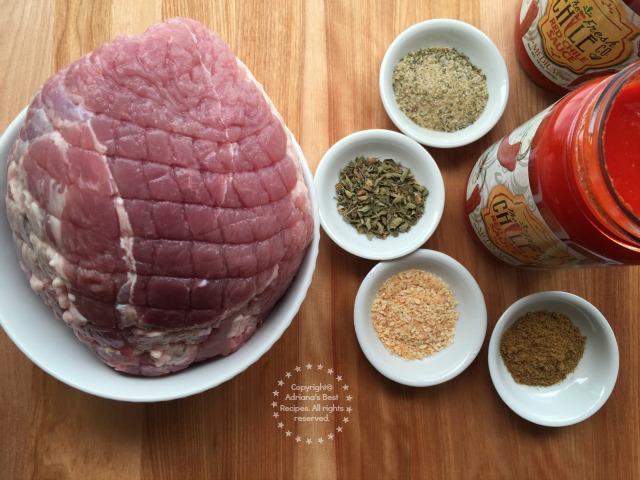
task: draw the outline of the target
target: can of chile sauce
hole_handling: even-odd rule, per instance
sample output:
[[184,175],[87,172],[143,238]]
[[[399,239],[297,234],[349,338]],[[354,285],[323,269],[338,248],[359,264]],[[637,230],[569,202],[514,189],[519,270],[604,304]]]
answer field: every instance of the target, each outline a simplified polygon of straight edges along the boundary
[[614,73],[638,60],[640,48],[640,0],[523,0],[515,26],[515,41],[517,57],[523,68],[540,86],[559,93],[565,93],[598,76]]
[[605,265],[640,264],[640,123],[640,60],[615,74],[593,80],[572,91],[489,148],[479,159],[471,172],[466,193],[466,208],[471,227],[481,242],[497,257],[515,266],[538,268],[558,268]]

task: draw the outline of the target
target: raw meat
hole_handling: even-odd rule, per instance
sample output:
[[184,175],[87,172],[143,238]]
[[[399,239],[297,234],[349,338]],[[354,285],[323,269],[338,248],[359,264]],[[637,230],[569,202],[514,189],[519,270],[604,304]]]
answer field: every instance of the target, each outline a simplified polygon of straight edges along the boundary
[[234,352],[255,332],[294,279],[314,233],[309,198],[292,139],[281,118],[253,76],[218,36],[193,20],[176,18],[151,27],[143,35],[119,37],[54,74],[33,96],[24,125],[8,159],[7,212],[22,266],[33,288],[47,304],[101,360],[117,370],[152,377],[184,369],[194,362]]

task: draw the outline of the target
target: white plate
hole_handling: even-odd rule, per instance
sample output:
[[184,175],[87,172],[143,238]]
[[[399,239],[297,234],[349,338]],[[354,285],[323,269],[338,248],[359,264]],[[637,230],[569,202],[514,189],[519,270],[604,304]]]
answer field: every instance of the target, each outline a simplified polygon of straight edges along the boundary
[[317,201],[313,179],[305,158],[298,144],[293,140],[302,164],[305,181],[309,188],[314,224],[314,238],[299,272],[292,285],[273,311],[270,316],[245,345],[231,355],[195,364],[183,371],[159,378],[136,377],[119,373],[99,361],[87,347],[76,339],[72,331],[61,321],[57,320],[39,297],[32,291],[26,278],[19,265],[6,215],[6,158],[24,120],[25,110],[11,124],[0,139],[0,253],[0,323],[7,334],[17,347],[38,366],[60,381],[85,392],[105,398],[138,402],[167,400],[189,396],[214,387],[238,375],[258,360],[280,338],[295,316],[306,295],[315,268],[320,234]]
[[[539,425],[560,427],[577,423],[591,416],[602,407],[611,394],[617,378],[619,366],[619,352],[613,331],[603,315],[592,304],[578,296],[563,291],[549,291],[536,293],[520,299],[513,304],[503,313],[495,327],[490,340],[488,358],[490,374],[496,390],[506,404],[521,417]],[[575,370],[563,381],[555,385],[544,387],[529,386],[516,383],[506,368],[500,353],[500,341],[503,334],[515,320],[527,312],[544,310],[566,314],[586,338],[584,355]]]
[[[401,133],[380,129],[357,131],[336,142],[325,154],[316,169],[315,181],[319,202],[320,218],[323,229],[333,241],[345,250],[362,258],[378,260],[387,260],[403,256],[421,247],[432,235],[440,222],[444,208],[445,194],[443,179],[437,164],[428,152],[418,143]],[[390,236],[384,239],[374,238],[369,240],[366,235],[360,233],[338,213],[335,185],[339,180],[339,171],[358,156],[372,157],[382,159],[391,158],[413,173],[417,182],[426,187],[429,192],[425,202],[425,211],[416,224],[408,231],[400,234],[396,237]]]
[[[464,266],[451,257],[443,253],[431,250],[421,249],[405,257],[393,261],[381,262],[374,267],[364,279],[357,293],[354,309],[354,324],[357,337],[364,354],[373,366],[386,377],[399,383],[411,386],[429,386],[446,382],[463,372],[472,362],[480,351],[486,334],[487,316],[484,297],[476,281]],[[455,297],[459,314],[454,339],[451,345],[431,356],[418,360],[406,360],[389,352],[384,346],[375,332],[371,318],[371,309],[379,288],[389,277],[410,269],[420,269],[434,274],[446,282]]]
[[[380,67],[379,85],[382,102],[387,113],[395,125],[405,134],[424,145],[443,148],[457,147],[468,144],[480,138],[492,129],[504,113],[509,93],[509,79],[506,64],[500,51],[487,35],[475,27],[462,21],[451,19],[430,19],[414,25],[405,30],[392,42],[384,56]],[[466,55],[472,64],[482,70],[486,77],[489,97],[488,102],[482,114],[472,125],[455,132],[440,132],[423,128],[414,123],[398,106],[392,86],[393,71],[398,62],[407,54],[413,51],[430,47],[451,47]]]

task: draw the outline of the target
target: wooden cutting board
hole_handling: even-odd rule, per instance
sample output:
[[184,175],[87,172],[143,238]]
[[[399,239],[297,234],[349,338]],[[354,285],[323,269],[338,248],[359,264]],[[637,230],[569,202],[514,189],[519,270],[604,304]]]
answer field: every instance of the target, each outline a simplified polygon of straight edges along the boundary
[[[486,341],[476,360],[463,374],[446,384],[428,388],[409,388],[391,382],[374,370],[360,350],[353,328],[353,303],[359,284],[375,262],[359,259],[338,248],[323,232],[315,276],[303,308],[281,340],[258,362],[241,375],[215,389],[185,399],[155,404],[122,403],[94,397],[62,384],[32,364],[0,331],[0,477],[9,479],[312,478],[611,478],[640,478],[640,412],[638,267],[524,273],[495,260],[478,247],[466,229],[463,204],[467,179],[473,163],[488,146],[558,98],[536,87],[517,65],[511,31],[520,5],[517,0],[439,1],[297,0],[266,2],[257,0],[214,1],[178,0],[0,0],[0,130],[26,105],[35,89],[54,71],[119,34],[141,32],[154,23],[175,15],[193,17],[222,35],[263,85],[301,145],[313,170],[329,146],[351,132],[371,128],[395,129],[384,111],[378,92],[378,69],[386,48],[400,31],[419,21],[440,17],[457,18],[479,27],[493,39],[507,60],[512,90],[504,116],[488,135],[466,147],[448,150],[428,149],[442,170],[448,199],[439,229],[424,247],[444,252],[459,260],[475,276],[485,295],[489,321]],[[487,344],[495,322],[508,305],[531,292],[556,289],[569,291],[588,299],[609,318],[620,345],[620,375],[609,402],[588,421],[566,428],[544,428],[525,421],[508,409],[492,387],[487,364]],[[349,386],[351,410],[337,413],[331,426],[317,422],[299,429],[279,428],[271,405],[274,387],[281,380],[289,382],[286,374],[309,375],[302,384],[321,384],[326,373],[338,387]]]

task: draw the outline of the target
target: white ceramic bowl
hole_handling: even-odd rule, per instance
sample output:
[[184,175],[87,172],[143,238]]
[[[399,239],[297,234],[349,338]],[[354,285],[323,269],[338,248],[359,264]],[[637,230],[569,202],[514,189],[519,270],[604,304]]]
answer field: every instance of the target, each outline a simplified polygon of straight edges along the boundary
[[58,321],[41,300],[31,290],[24,274],[20,269],[5,213],[6,171],[6,159],[10,148],[19,132],[25,114],[24,110],[10,125],[0,140],[0,323],[7,334],[19,349],[38,366],[59,380],[75,388],[97,396],[124,401],[145,402],[168,400],[189,396],[214,387],[238,375],[258,360],[281,336],[292,321],[305,297],[315,269],[319,240],[319,220],[317,210],[317,198],[311,173],[298,144],[294,145],[302,161],[304,177],[309,190],[315,227],[314,238],[298,274],[288,291],[261,327],[238,351],[230,355],[195,364],[180,372],[157,378],[147,378],[121,374],[100,362],[89,349],[77,340],[72,332],[62,321]]
[[[411,254],[396,260],[378,263],[368,274],[363,281],[356,296],[354,308],[354,324],[357,337],[363,352],[372,365],[382,374],[388,378],[402,384],[416,387],[436,385],[448,381],[463,372],[477,356],[485,338],[487,319],[486,307],[483,295],[476,281],[463,265],[448,255],[433,250],[421,249]],[[420,269],[435,274],[447,283],[455,297],[459,314],[453,343],[434,355],[418,360],[406,360],[389,352],[381,342],[374,330],[371,318],[371,309],[379,288],[389,277],[410,269]]]
[[[325,154],[318,165],[315,175],[315,181],[318,197],[321,224],[325,231],[334,242],[347,251],[362,258],[377,260],[386,260],[403,256],[419,248],[431,237],[439,223],[443,213],[445,196],[443,179],[437,164],[428,152],[420,145],[406,136],[394,131],[375,129],[356,132],[338,141]],[[417,223],[406,232],[400,234],[396,237],[390,236],[384,239],[374,238],[369,240],[366,235],[361,234],[338,213],[335,185],[339,180],[339,171],[358,156],[380,157],[380,159],[391,158],[410,170],[415,175],[416,181],[426,187],[429,193],[425,202],[425,211]]]
[[[496,390],[503,400],[515,413],[532,422],[540,425],[557,427],[575,424],[589,417],[602,407],[612,392],[617,378],[619,363],[619,353],[614,333],[605,318],[591,303],[576,295],[560,291],[547,291],[533,294],[520,299],[510,306],[499,319],[493,331],[489,346],[488,359],[490,374]],[[553,386],[543,387],[528,386],[516,383],[504,364],[500,352],[500,342],[503,334],[519,317],[528,312],[542,310],[557,312],[568,316],[586,338],[584,355],[574,371],[563,381]]]
[[[387,113],[397,128],[408,136],[425,145],[444,148],[456,147],[468,144],[478,139],[490,131],[504,113],[509,93],[509,81],[507,68],[501,53],[488,36],[474,26],[458,20],[448,19],[432,19],[414,25],[405,30],[391,43],[382,60],[379,81],[381,98]],[[482,114],[472,125],[455,132],[440,132],[420,127],[399,109],[392,87],[392,77],[395,66],[406,54],[421,49],[431,47],[451,47],[466,55],[472,64],[481,69],[486,76],[489,96],[487,104]]]

